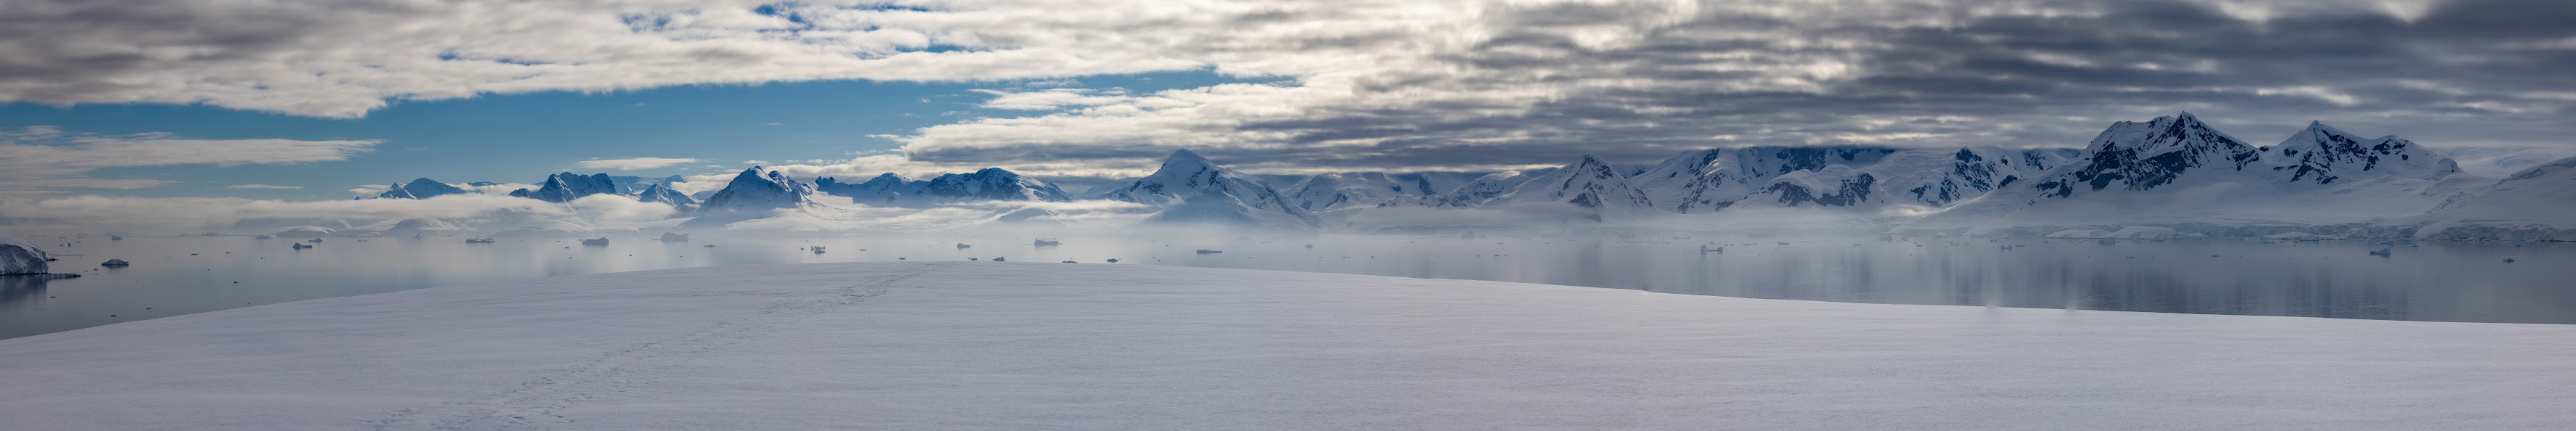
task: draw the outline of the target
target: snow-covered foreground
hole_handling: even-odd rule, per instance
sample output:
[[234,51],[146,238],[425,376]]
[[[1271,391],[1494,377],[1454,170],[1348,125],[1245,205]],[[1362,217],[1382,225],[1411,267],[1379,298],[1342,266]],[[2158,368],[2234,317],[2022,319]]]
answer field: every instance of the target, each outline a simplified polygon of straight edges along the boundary
[[1134,265],[958,263],[715,267],[537,279],[305,301],[132,322],[0,341],[0,429],[699,428],[1415,428],[1577,427],[1866,429],[1871,428],[2576,428],[2575,326],[2385,321],[1862,304],[1744,299],[1546,285]]

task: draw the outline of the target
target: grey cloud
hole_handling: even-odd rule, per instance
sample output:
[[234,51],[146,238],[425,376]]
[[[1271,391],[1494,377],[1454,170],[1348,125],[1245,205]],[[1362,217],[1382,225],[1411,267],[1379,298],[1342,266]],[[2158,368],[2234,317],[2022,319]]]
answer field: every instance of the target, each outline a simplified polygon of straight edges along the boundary
[[[1292,133],[1299,143],[1384,139],[1382,144],[1357,151],[1340,147],[1303,154],[1281,149],[1245,150],[1260,159],[1391,167],[1552,162],[1582,151],[1635,159],[1659,157],[1677,150],[1743,144],[1803,145],[1836,144],[2077,146],[2109,121],[2145,118],[2181,110],[2202,111],[2259,143],[2277,137],[2253,132],[2293,129],[2314,118],[2381,133],[2405,134],[2436,146],[2518,142],[2567,145],[2569,101],[2523,97],[2528,92],[2576,90],[2570,62],[2576,51],[2500,48],[2510,42],[2543,42],[2576,33],[2570,2],[2445,2],[2412,23],[2375,10],[2357,8],[2312,15],[2281,15],[2259,22],[2234,18],[2209,5],[2181,2],[2114,2],[2098,4],[2095,17],[1998,16],[1963,20],[1952,25],[1911,27],[1835,26],[1811,28],[1759,17],[1711,16],[1646,32],[1647,41],[1613,49],[1587,49],[1564,36],[1545,32],[1506,32],[1444,60],[1488,72],[1489,82],[1399,82],[1376,91],[1397,91],[1413,86],[1503,87],[1564,85],[1588,79],[1630,79],[1652,83],[1641,87],[1574,91],[1511,116],[1456,117],[1438,100],[1391,109],[1332,111],[1307,117],[1245,124],[1245,128]],[[1695,58],[1744,50],[1769,56],[1847,59],[1855,70],[1849,78],[1826,80],[1814,92],[1729,89],[1729,83],[1775,76],[1776,70],[1712,71]],[[1703,39],[1702,34],[1740,32],[1750,28],[1865,40],[1857,49],[1819,49],[1788,39]],[[1530,23],[1567,25],[1619,20],[1617,13],[1558,7],[1531,11]],[[2524,113],[2480,108],[2501,102],[2519,104]],[[1906,134],[1923,136],[1877,141],[1864,138]],[[1965,117],[1959,122],[1929,121],[1940,116]]]

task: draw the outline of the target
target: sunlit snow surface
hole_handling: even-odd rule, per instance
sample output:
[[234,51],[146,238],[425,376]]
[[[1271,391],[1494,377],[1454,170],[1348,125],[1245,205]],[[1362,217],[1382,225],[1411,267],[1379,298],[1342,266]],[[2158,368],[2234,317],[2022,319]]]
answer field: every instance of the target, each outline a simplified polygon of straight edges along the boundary
[[2568,429],[2576,426],[2576,371],[2576,326],[2384,321],[1782,301],[1511,283],[1133,265],[1003,264],[955,262],[738,266],[550,278],[293,302],[0,340],[0,429],[480,429],[1085,428],[1614,428],[1985,429],[2193,428]]

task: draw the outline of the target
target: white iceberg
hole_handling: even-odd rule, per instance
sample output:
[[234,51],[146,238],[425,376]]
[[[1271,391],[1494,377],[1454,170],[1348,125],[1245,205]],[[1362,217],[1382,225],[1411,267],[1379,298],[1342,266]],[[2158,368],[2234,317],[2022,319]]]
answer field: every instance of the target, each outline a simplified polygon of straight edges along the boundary
[[0,275],[41,274],[49,272],[49,266],[46,260],[47,254],[33,243],[4,233],[0,233]]

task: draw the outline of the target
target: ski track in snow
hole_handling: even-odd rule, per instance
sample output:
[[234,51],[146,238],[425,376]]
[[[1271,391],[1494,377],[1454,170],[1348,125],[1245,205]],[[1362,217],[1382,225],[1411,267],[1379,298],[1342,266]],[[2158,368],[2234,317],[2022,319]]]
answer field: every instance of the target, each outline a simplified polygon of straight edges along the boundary
[[435,407],[400,409],[367,424],[369,429],[438,429],[442,430],[543,428],[552,425],[571,425],[574,420],[553,413],[578,403],[612,397],[636,387],[652,385],[653,370],[667,366],[674,359],[707,355],[767,334],[786,321],[848,308],[888,292],[897,283],[956,265],[952,263],[933,263],[863,283],[843,286],[837,290],[769,293],[729,292],[710,295],[752,295],[785,297],[748,315],[720,321],[708,328],[672,338],[633,345],[600,354],[579,364],[538,374],[508,390],[473,399],[446,403]]

